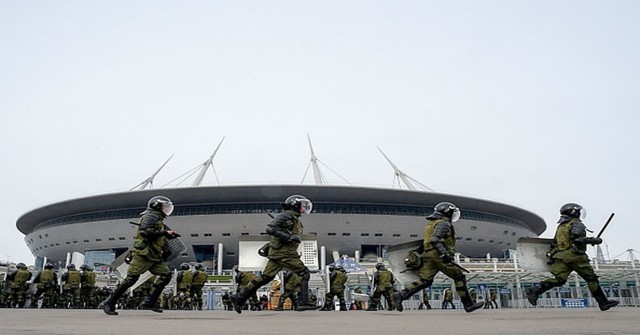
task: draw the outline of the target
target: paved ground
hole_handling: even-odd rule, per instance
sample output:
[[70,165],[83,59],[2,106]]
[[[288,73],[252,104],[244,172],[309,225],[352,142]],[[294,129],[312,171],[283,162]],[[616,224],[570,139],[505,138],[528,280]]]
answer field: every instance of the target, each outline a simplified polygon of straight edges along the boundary
[[49,334],[69,335],[136,334],[174,335],[191,334],[279,334],[390,334],[394,335],[409,334],[432,334],[436,335],[457,334],[489,335],[504,334],[614,334],[619,335],[640,334],[640,308],[615,308],[604,313],[595,308],[583,309],[517,309],[479,310],[468,314],[459,310],[445,310],[390,312],[385,311],[373,312],[356,311],[342,312],[322,312],[318,311],[296,312],[253,312],[247,311],[240,314],[224,311],[169,311],[159,314],[148,311],[120,311],[120,316],[107,316],[100,310],[56,310],[0,309],[0,335],[28,334],[32,335]]

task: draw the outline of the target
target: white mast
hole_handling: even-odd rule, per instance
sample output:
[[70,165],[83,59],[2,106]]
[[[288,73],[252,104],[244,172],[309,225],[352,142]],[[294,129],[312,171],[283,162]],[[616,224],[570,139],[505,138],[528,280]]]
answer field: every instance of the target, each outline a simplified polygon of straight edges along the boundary
[[156,170],[151,176],[129,190],[131,191],[137,189],[141,190],[146,188],[147,186],[151,185],[152,188],[153,184],[153,181],[155,177],[160,171],[169,161],[174,155],[173,153],[161,166],[161,167]]
[[413,178],[409,176],[398,168],[386,155],[378,145],[378,149],[394,170],[394,185],[395,183],[395,179],[399,180],[398,181],[398,185],[401,189],[400,181],[402,181],[409,190],[415,190],[417,189],[414,183],[418,184],[423,190],[433,191],[432,189],[421,183]]
[[307,134],[308,138],[309,145],[311,157],[309,164],[302,179],[303,184],[310,167],[312,167],[314,176],[315,184],[318,185],[324,185],[328,184],[326,179],[320,168],[319,163],[327,168],[339,177],[348,184],[352,184],[329,167],[323,163],[316,157],[310,138],[309,134]]
[[[213,165],[213,160],[224,139],[224,136],[223,138],[214,151],[210,158],[201,165],[201,168],[199,173],[192,184],[192,186],[198,186],[201,184],[208,169],[210,166],[214,171],[214,175],[215,173],[215,169]],[[219,185],[219,181],[216,173],[216,181],[217,179]]]
[[308,138],[309,145],[311,157],[310,163],[313,169],[314,177],[316,185],[323,185],[327,183],[326,179],[322,173],[322,172],[319,167],[317,158],[315,155],[313,147],[310,138],[309,134],[307,134]]

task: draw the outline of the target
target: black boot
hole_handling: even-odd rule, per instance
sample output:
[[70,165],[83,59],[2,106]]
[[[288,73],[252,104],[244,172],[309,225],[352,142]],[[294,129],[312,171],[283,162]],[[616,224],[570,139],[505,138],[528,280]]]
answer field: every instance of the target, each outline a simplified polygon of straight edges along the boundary
[[554,287],[554,286],[548,283],[543,281],[544,282],[540,282],[540,285],[525,289],[525,292],[527,296],[527,299],[531,305],[536,306],[537,304],[537,300],[539,295]]
[[539,296],[538,287],[533,286],[535,287],[530,288],[526,288],[525,291],[527,298],[527,299],[531,305],[536,306],[537,304],[538,294]]
[[333,302],[329,303],[328,301],[321,307],[320,311],[332,311],[334,310],[333,306]]
[[163,311],[158,305],[158,299],[164,288],[164,285],[160,284],[154,284],[152,291],[149,295],[147,295],[143,301],[139,304],[138,308],[145,310],[150,310],[157,313],[162,313]]
[[346,306],[346,302],[344,301],[340,301],[340,311],[348,311],[348,308]]
[[307,274],[302,277],[301,285],[300,298],[297,304],[296,311],[300,311],[317,310],[323,307],[309,302],[308,297],[308,288],[309,274]]
[[239,292],[230,296],[230,299],[232,303],[233,309],[235,311],[239,314],[243,313],[242,312],[242,306],[244,305],[248,295],[245,290],[243,290]]
[[468,294],[467,295],[461,296],[460,297],[465,311],[468,313],[472,312],[483,307],[484,303],[483,302],[479,302],[473,303],[473,302]]
[[[377,311],[378,309],[377,304],[373,303],[371,303],[366,310],[367,311]],[[391,307],[391,304],[390,305]]]
[[618,305],[620,301],[610,300],[608,299],[602,290],[602,289],[599,285],[594,293],[593,291],[592,294],[594,298],[595,298],[598,304],[601,311],[605,311],[609,309]]
[[103,309],[104,313],[108,315],[118,315],[118,312],[116,312],[115,304],[122,295],[124,295],[130,286],[125,285],[121,285],[117,286],[110,296],[99,304],[97,307]]
[[425,282],[415,286],[411,289],[406,288],[401,291],[392,294],[391,298],[393,306],[397,311],[402,312],[403,308],[402,301],[406,300],[410,298],[414,295],[432,284]]

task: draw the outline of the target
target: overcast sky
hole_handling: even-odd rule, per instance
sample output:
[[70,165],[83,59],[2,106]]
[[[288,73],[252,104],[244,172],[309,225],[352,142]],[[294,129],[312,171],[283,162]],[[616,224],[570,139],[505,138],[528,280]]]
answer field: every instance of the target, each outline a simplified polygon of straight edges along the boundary
[[[490,199],[518,206],[541,215],[549,226],[543,237],[552,237],[561,204],[577,201],[588,210],[586,225],[597,233],[611,212],[617,213],[604,236],[610,258],[631,249],[640,250],[635,213],[639,207],[640,172],[640,28],[639,1],[87,1],[0,1],[0,204],[0,260],[34,262],[15,221],[23,214],[40,206],[67,199],[130,189],[153,173],[171,154],[176,154],[155,180],[156,189],[204,162],[224,137],[214,163],[220,184],[300,183],[310,162],[307,134],[311,137],[317,157],[340,176],[323,169],[330,183],[345,184],[340,175],[354,185],[393,186],[393,171],[377,149],[378,145],[401,170],[436,191]],[[203,184],[218,184],[210,170]],[[304,183],[314,183],[309,174]]]

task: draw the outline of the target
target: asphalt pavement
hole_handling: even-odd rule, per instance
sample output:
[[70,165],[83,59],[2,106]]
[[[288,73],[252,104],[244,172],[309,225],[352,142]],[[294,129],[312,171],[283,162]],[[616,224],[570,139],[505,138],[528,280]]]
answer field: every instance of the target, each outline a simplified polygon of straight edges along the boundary
[[603,312],[596,308],[518,309],[481,309],[469,314],[459,310],[417,310],[368,312],[364,311],[331,312],[315,311],[298,312],[290,311],[245,311],[241,314],[229,311],[166,311],[162,313],[133,310],[119,310],[119,316],[108,316],[99,310],[0,309],[0,334],[58,335],[149,334],[159,335],[206,334],[279,334],[389,334],[393,335],[408,334],[432,334],[436,335],[457,334],[489,335],[504,334],[593,334],[640,335],[640,308],[622,307]]

